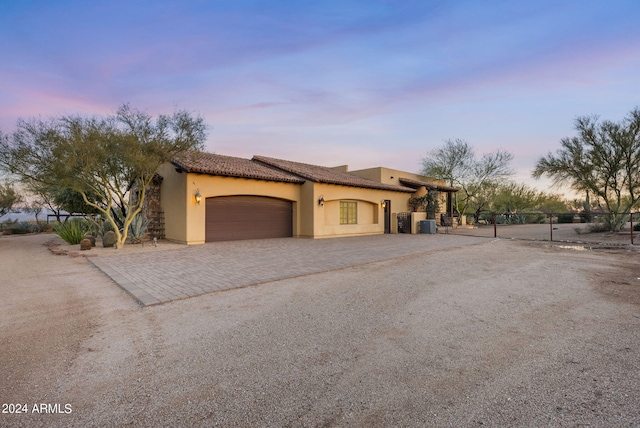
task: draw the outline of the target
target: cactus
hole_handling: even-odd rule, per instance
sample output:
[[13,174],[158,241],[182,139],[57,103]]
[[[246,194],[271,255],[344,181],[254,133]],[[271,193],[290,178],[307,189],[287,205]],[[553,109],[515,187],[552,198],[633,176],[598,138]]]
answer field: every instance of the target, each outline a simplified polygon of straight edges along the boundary
[[134,218],[129,227],[129,233],[133,244],[134,243],[140,243],[146,234],[146,230],[151,220],[146,220],[142,214],[137,214]]

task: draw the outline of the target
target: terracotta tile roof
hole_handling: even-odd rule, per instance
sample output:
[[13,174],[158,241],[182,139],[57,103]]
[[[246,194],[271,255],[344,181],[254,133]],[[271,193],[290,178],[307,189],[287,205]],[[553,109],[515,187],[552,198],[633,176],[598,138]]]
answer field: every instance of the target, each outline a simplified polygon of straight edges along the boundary
[[231,177],[256,179],[270,181],[303,184],[305,180],[295,175],[275,169],[271,167],[246,159],[201,152],[187,152],[175,157],[171,162],[177,167],[188,173],[197,173]]
[[421,187],[423,186],[430,190],[436,190],[444,192],[456,192],[460,189],[453,187],[443,185],[436,183],[420,181],[406,178],[399,178],[399,181],[403,184],[410,187],[415,188]]
[[385,190],[412,193],[416,190],[408,187],[380,183],[337,170],[332,168],[302,163],[283,160],[260,156],[254,156],[252,160],[256,162],[288,172],[314,182],[347,186],[353,187]]

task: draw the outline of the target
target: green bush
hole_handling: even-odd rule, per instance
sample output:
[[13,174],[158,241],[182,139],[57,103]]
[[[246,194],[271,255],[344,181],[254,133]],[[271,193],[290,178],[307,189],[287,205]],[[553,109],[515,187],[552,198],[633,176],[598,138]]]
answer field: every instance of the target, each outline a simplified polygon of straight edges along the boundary
[[94,236],[102,238],[106,232],[114,230],[113,225],[108,221],[101,216],[96,216],[94,217],[90,217],[91,228],[91,232]]
[[588,225],[588,232],[591,233],[602,233],[610,231],[610,230],[609,226],[602,222],[598,222],[596,223],[592,223]]
[[496,216],[496,223],[499,224],[511,225],[524,224],[527,222],[527,217],[523,215],[513,214],[506,215],[502,214]]
[[39,231],[39,227],[34,224],[29,222],[23,221],[21,221],[12,226],[11,230],[13,234],[22,234],[35,233]]
[[39,234],[40,233],[45,233],[52,232],[53,230],[53,228],[50,224],[46,223],[41,223],[37,224]]
[[545,223],[547,219],[547,215],[543,213],[531,213],[526,215],[526,223],[529,224],[543,224]]
[[54,231],[66,242],[71,245],[77,245],[85,236],[85,234],[91,230],[89,222],[86,219],[76,218],[61,223],[55,226],[54,227]]
[[2,233],[7,235],[14,234],[22,234],[35,233],[39,232],[38,226],[32,223],[25,221],[7,221],[2,223],[0,229]]
[[576,214],[572,213],[560,213],[559,215],[558,213],[558,218],[557,222],[561,224],[572,223],[573,223],[574,215]]
[[[478,221],[482,223],[482,222],[486,222],[486,224],[493,224],[493,215],[490,213],[483,213],[478,216]],[[472,213],[471,216],[473,216]]]
[[6,235],[11,234],[11,228],[16,222],[17,224],[17,219],[14,221],[10,220],[4,220],[6,221],[0,223],[0,231],[1,231]]
[[591,213],[592,212],[584,211],[579,214],[581,223],[590,223],[593,221],[593,217]]

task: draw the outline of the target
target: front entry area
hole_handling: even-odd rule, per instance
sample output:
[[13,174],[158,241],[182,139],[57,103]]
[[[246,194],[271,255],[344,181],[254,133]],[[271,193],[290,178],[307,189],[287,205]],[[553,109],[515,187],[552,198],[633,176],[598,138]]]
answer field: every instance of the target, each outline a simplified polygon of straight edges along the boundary
[[209,242],[288,237],[293,236],[292,217],[292,202],[280,199],[257,196],[227,196],[223,197],[206,198],[206,212],[205,241]]

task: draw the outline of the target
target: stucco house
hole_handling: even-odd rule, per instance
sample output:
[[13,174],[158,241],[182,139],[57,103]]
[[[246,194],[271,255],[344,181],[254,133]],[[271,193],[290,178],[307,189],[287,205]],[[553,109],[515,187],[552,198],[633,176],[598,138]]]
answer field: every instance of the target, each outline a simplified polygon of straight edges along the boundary
[[200,152],[185,153],[162,166],[157,171],[156,189],[149,193],[162,213],[164,234],[167,239],[188,244],[198,244],[215,241],[285,237],[303,237],[316,238],[389,233],[397,232],[396,213],[408,211],[408,201],[410,197],[424,195],[428,189],[438,189],[448,196],[457,189],[447,188],[443,183],[414,174],[383,168],[376,168],[349,172],[346,166],[333,168],[259,156],[247,159]]

